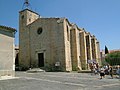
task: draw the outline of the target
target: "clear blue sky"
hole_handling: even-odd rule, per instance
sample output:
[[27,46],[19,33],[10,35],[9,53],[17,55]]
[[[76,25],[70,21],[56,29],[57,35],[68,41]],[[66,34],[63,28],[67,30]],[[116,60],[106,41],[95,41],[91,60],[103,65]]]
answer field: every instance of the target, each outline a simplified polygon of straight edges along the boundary
[[[41,16],[46,17],[66,17],[72,23],[76,23],[80,28],[84,28],[93,35],[95,35],[98,40],[99,40],[100,44],[100,48],[101,50],[104,49],[105,45],[111,50],[114,49],[120,49],[120,9],[120,0],[29,0],[31,5],[32,9],[33,10],[40,14]],[[22,10],[24,0],[0,0],[0,25],[3,25],[12,27],[17,29],[18,31],[19,29],[19,11]],[[18,32],[17,31],[15,39],[15,44],[19,45],[18,44],[19,40],[18,39]]]

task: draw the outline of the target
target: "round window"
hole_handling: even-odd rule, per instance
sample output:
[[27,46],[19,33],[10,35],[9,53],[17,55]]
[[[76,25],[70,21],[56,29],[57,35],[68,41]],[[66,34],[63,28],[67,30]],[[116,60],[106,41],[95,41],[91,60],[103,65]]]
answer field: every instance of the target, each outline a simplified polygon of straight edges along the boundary
[[38,28],[37,33],[40,34],[42,33],[42,28],[40,28],[42,27]]

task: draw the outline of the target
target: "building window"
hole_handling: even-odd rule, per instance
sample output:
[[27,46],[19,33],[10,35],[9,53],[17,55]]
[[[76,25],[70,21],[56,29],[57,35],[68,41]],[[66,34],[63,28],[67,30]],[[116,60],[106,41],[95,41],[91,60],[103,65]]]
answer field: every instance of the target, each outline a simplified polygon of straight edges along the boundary
[[21,18],[24,19],[24,15],[22,15]]
[[31,22],[31,18],[29,18],[29,22]]
[[37,33],[40,34],[41,34],[43,30],[40,26],[40,28],[38,28]]

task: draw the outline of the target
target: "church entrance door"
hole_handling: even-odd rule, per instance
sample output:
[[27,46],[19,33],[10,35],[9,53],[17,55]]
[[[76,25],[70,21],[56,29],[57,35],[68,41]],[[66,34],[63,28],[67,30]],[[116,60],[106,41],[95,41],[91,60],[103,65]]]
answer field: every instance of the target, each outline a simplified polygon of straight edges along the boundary
[[38,67],[44,67],[44,53],[38,53]]

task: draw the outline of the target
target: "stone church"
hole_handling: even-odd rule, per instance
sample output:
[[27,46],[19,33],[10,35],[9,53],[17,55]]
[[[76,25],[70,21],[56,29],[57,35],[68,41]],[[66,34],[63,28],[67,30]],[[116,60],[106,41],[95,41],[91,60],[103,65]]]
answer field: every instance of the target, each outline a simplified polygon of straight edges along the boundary
[[27,69],[30,68],[41,68],[46,70],[47,71],[53,71],[57,70],[62,71],[68,71],[81,70],[85,70],[89,69],[88,64],[88,60],[93,60],[98,63],[100,64],[100,51],[99,42],[94,35],[92,35],[83,28],[80,28],[75,24],[70,23],[67,18],[44,18],[42,17],[37,13],[29,9],[25,9],[19,12],[19,51],[19,66],[20,66]]

